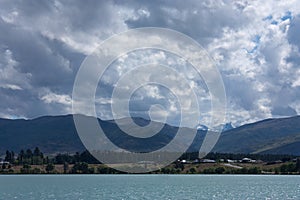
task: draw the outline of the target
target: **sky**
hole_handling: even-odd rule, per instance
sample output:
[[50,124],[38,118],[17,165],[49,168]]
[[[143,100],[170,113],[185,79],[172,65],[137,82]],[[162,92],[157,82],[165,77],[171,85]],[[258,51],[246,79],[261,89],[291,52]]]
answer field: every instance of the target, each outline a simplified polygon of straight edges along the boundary
[[[72,113],[72,93],[75,77],[84,59],[89,55],[104,41],[114,35],[134,28],[149,27],[157,27],[173,29],[187,35],[199,43],[208,53],[213,60],[221,75],[225,88],[227,104],[226,122],[231,122],[236,126],[272,117],[282,117],[298,115],[300,111],[300,2],[296,0],[282,1],[275,0],[261,1],[240,0],[232,1],[226,0],[182,1],[178,0],[170,1],[96,1],[88,0],[84,1],[58,0],[40,1],[30,0],[26,1],[0,0],[0,118],[33,118],[46,115],[59,115]],[[198,97],[202,97],[203,117],[200,123],[207,124],[205,112],[209,105],[206,101],[209,93],[201,77],[197,80],[191,75],[193,71],[185,68],[189,65],[169,52],[144,50],[119,57],[103,77],[102,84],[97,91],[96,99],[97,113],[103,120],[112,118],[109,96],[117,78],[121,78],[123,67],[137,65],[142,62],[161,63],[173,65],[197,84],[198,92]],[[161,107],[154,107],[153,112],[157,120],[166,115],[175,116],[177,105],[173,95],[165,88],[154,86],[140,87],[133,96],[133,100],[139,99],[142,101],[132,101],[129,107],[143,117],[152,104],[160,104],[167,110],[161,113]],[[149,70],[152,76],[159,76],[163,73]],[[170,123],[176,121],[176,117],[170,117]],[[146,78],[141,75],[141,79]]]

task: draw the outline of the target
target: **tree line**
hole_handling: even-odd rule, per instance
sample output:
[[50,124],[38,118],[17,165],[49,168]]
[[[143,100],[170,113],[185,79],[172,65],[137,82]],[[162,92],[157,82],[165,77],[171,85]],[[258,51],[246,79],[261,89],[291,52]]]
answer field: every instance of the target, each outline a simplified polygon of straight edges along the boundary
[[[93,157],[88,151],[83,151],[82,153],[76,152],[75,154],[61,153],[54,156],[45,156],[37,146],[34,150],[29,149],[25,150],[22,149],[17,155],[12,151],[7,150],[5,154],[4,163],[1,167],[0,172],[4,172],[13,173],[12,166],[22,166],[19,173],[28,174],[51,173],[58,173],[55,169],[55,165],[63,165],[63,173],[85,173],[83,174],[92,173],[117,173],[117,171],[109,168],[105,166],[100,166],[96,169],[89,167],[89,164],[100,164],[100,162]],[[31,167],[36,165],[39,166],[44,166],[44,173],[40,167]],[[70,169],[69,165],[73,165]]]
[[[250,158],[256,160],[260,160],[264,162],[271,162],[278,161],[287,162],[297,158],[298,157],[294,155],[282,154],[256,154],[236,153],[226,153],[210,152],[203,158],[209,159],[216,160],[216,161],[221,159],[240,160],[244,158]],[[181,157],[181,159],[192,160],[197,159],[198,157],[198,152],[186,152],[188,153],[184,153]]]
[[[63,173],[71,173],[75,174],[79,173],[86,174],[110,174],[123,173],[106,166],[102,164],[97,160],[87,151],[83,151],[82,153],[76,152],[75,154],[61,153],[51,156],[46,155],[37,147],[34,149],[21,150],[17,155],[12,151],[6,151],[4,161],[10,164],[2,164],[0,171],[2,173],[14,173],[12,166],[23,166],[20,169],[20,173],[38,174],[39,173],[62,173],[62,171],[57,171],[57,166],[59,166],[63,169]],[[223,159],[239,160],[245,157],[264,161],[266,165],[279,160],[283,162],[282,164],[270,169],[268,172],[278,174],[291,174],[300,173],[300,159],[295,156],[289,155],[253,154],[242,154],[220,153],[208,153],[205,158],[214,160],[217,162]],[[252,166],[252,167],[237,169],[220,166],[212,167],[199,171],[199,166],[195,165],[186,165],[176,160],[174,163],[153,173],[176,174],[184,172],[185,173],[224,174],[255,174],[266,173],[260,167]],[[183,159],[192,160],[198,158],[198,153],[186,153],[180,158]]]
[[[37,147],[33,150],[29,149],[25,150],[21,149],[17,156],[14,151],[6,151],[4,162],[5,161],[15,165],[21,165],[25,164],[32,165],[39,165],[51,163],[54,164],[63,164],[65,163],[74,164],[78,162],[85,162],[89,164],[100,164],[100,162],[96,159],[86,150],[81,153],[77,152],[74,154],[63,153],[59,153],[53,156],[45,156],[43,152]],[[297,156],[289,155],[262,154],[245,154],[223,153],[217,153],[211,152],[204,157],[207,159],[218,160],[223,159],[240,160],[246,157],[257,160],[261,160],[265,162],[271,162],[279,160],[283,162],[287,162],[297,158]],[[182,155],[180,159],[194,160],[198,158],[198,152],[190,152],[192,153],[187,152]]]
[[78,162],[85,162],[91,164],[99,164],[99,161],[92,156],[88,151],[84,151],[81,153],[77,152],[74,154],[70,154],[66,153],[62,154],[60,153],[52,157],[46,156],[42,153],[38,147],[36,147],[33,151],[30,149],[24,150],[22,149],[16,156],[14,152],[15,151],[8,151],[7,149],[5,156],[4,161],[11,163],[9,164],[18,165],[22,165],[26,164],[29,165],[33,165],[54,164],[63,164],[65,163],[74,164]]

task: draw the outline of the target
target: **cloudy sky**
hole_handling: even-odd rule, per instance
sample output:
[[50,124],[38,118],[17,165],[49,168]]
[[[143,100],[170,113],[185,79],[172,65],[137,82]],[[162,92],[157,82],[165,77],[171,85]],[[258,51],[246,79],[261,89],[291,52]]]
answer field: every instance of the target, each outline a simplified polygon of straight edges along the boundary
[[[58,0],[40,1],[30,0],[26,1],[0,0],[0,117],[11,118],[32,118],[45,115],[56,115],[72,113],[72,92],[74,80],[81,64],[87,55],[91,54],[100,43],[113,35],[130,29],[144,27],[156,27],[169,28],[184,33],[195,40],[204,47],[214,60],[222,76],[227,96],[227,121],[231,121],[235,126],[271,117],[291,116],[300,114],[300,2],[296,0],[282,1],[275,0],[261,1],[240,0],[232,1],[227,0],[181,1],[102,1],[62,1]],[[113,86],[114,75],[123,73],[119,67],[136,64],[147,59],[158,61],[169,64],[175,62],[177,66],[185,66],[184,62],[165,52],[152,52],[148,50],[138,55],[134,53],[120,58],[110,70],[109,76],[103,77],[107,90]],[[176,110],[176,102],[172,101],[172,94],[165,89],[148,86],[135,93],[135,98],[142,98],[144,103],[138,102],[129,104],[134,111],[143,111],[152,104],[161,104],[166,107],[168,111]],[[110,118],[111,114],[108,110],[110,101],[106,93],[100,89],[97,95],[98,111],[99,116],[103,118]],[[159,94],[167,95],[171,99],[159,98]],[[183,71],[188,75],[192,71]],[[203,85],[202,89],[207,92]]]

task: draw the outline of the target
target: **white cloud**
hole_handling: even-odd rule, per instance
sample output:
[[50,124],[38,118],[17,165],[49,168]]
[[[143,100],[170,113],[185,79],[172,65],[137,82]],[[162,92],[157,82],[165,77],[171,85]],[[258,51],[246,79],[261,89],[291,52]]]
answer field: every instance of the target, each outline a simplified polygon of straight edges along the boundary
[[30,86],[29,82],[31,75],[28,73],[22,73],[16,69],[18,65],[18,62],[13,58],[13,54],[9,49],[2,47],[2,49],[0,44],[0,87],[6,89],[17,90],[21,90],[24,88],[29,88]]
[[[300,84],[300,51],[299,29],[300,23],[299,10],[300,2],[296,0],[286,1],[280,1],[272,0],[263,2],[243,0],[233,1],[220,0],[190,1],[155,2],[149,1],[126,2],[112,1],[101,1],[92,3],[81,1],[56,1],[25,3],[27,2],[2,1],[0,7],[0,86],[0,99],[7,107],[0,107],[0,113],[7,112],[9,116],[23,116],[30,117],[52,113],[69,112],[73,82],[77,71],[85,55],[91,53],[101,42],[114,34],[133,28],[147,26],[155,26],[175,29],[186,34],[202,44],[215,60],[224,80],[228,99],[228,121],[233,121],[237,125],[257,120],[287,113],[300,112],[299,104]],[[204,121],[209,121],[208,112],[210,96],[205,84],[183,60],[162,51],[144,51],[143,53],[133,52],[120,58],[101,80],[105,85],[96,101],[101,111],[101,117],[112,117],[108,111],[111,101],[109,95],[119,77],[134,66],[146,63],[162,63],[173,67],[187,79],[192,88],[188,90],[178,83],[172,90],[186,98],[183,106],[188,107],[192,105],[188,96],[192,90],[198,88],[197,95],[201,101]],[[148,92],[140,90],[139,97],[147,105],[151,104],[154,100],[166,98],[163,91],[150,87]],[[175,81],[178,77],[149,70],[149,73],[142,76],[136,76],[136,81],[165,77]],[[163,102],[172,114],[178,110],[172,100]],[[144,38],[150,40],[156,40],[162,42],[159,38]],[[198,54],[189,54],[193,58],[197,58]],[[182,45],[173,48],[189,48]],[[156,118],[161,113],[157,111]],[[114,44],[117,49],[119,44]]]
[[[243,15],[250,17],[241,27],[235,28],[225,27],[222,31],[222,36],[214,39],[208,46],[209,51],[217,62],[219,68],[222,72],[226,87],[230,104],[236,105],[232,108],[229,107],[228,113],[236,113],[229,116],[229,120],[236,121],[236,116],[240,111],[240,117],[244,123],[252,119],[257,120],[272,117],[273,110],[282,105],[290,104],[296,100],[298,96],[289,92],[293,86],[297,85],[297,80],[294,74],[298,71],[287,61],[293,50],[292,46],[289,42],[287,37],[292,17],[288,15],[290,10],[292,16],[296,16],[299,11],[295,10],[296,2],[282,3],[281,1],[281,6],[273,2],[269,1],[263,4],[258,1],[246,2],[248,1],[239,1],[237,8],[242,10]],[[285,95],[285,101],[281,98]],[[249,115],[244,115],[246,111]]]
[[40,97],[41,100],[48,104],[55,103],[64,104],[62,105],[70,106],[72,102],[71,97],[69,95],[61,94],[49,93],[47,94],[46,94]]
[[0,85],[0,87],[4,88],[5,89],[18,90],[22,90],[22,88],[16,85],[10,84],[6,84],[4,85]]

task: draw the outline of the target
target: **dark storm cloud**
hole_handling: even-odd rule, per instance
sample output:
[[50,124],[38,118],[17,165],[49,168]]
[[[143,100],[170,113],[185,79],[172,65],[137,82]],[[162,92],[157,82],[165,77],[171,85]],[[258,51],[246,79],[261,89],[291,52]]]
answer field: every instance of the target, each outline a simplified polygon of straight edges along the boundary
[[132,28],[150,26],[169,28],[182,32],[197,40],[203,45],[207,44],[211,39],[221,36],[223,27],[238,27],[250,19],[247,17],[241,14],[240,10],[236,9],[233,2],[231,3],[224,4],[220,1],[182,1],[178,0],[170,2],[158,0],[154,1],[138,1],[123,6],[129,6],[134,8],[139,17],[135,18],[130,18],[125,22]]
[[[22,82],[20,82],[15,85],[23,89],[19,91],[13,91],[10,89],[2,89],[7,91],[2,93],[2,98],[6,99],[6,107],[9,107],[11,111],[6,113],[16,113],[13,115],[19,115],[27,117],[34,117],[45,113],[49,113],[47,110],[48,105],[44,105],[39,98],[44,93],[46,89],[53,92],[64,93],[69,93],[71,89],[75,74],[80,62],[76,63],[70,62],[71,58],[76,56],[70,50],[64,49],[64,54],[60,54],[60,51],[64,48],[59,48],[59,46],[52,43],[52,41],[50,46],[49,43],[51,42],[38,33],[22,29],[14,25],[7,24],[1,20],[0,23],[1,34],[0,39],[2,53],[7,51],[11,52],[11,59],[17,64],[8,67],[13,70],[18,74],[7,74],[12,76],[7,78],[7,80],[13,80],[23,76],[28,77]],[[78,62],[78,58],[83,58],[81,56],[76,55]]]
[[[91,53],[101,42],[114,34],[119,33],[128,29],[149,26],[170,28],[184,33],[196,40],[206,48],[215,61],[223,77],[228,98],[228,105],[229,121],[241,123],[271,117],[275,115],[293,115],[300,112],[300,71],[299,67],[300,59],[300,32],[299,2],[282,2],[274,1],[262,2],[241,0],[235,1],[220,0],[188,1],[105,1],[56,0],[46,1],[18,1],[2,0],[0,4],[0,73],[0,117],[33,117],[50,114],[63,114],[72,112],[71,107],[71,96],[74,79],[79,67],[85,56]],[[109,104],[107,92],[112,90],[112,85],[105,85],[98,102],[104,115],[108,115]]]
[[[67,113],[71,112],[69,98],[71,95],[74,79],[78,69],[85,56],[84,54],[85,50],[79,45],[76,47],[71,45],[82,44],[88,46],[89,37],[95,35],[95,29],[101,37],[99,29],[103,29],[109,31],[114,30],[108,26],[114,26],[114,21],[111,2],[107,1],[66,1],[62,2],[56,1],[30,1],[24,2],[2,1],[0,11],[0,31],[1,29],[0,39],[1,54],[4,55],[8,52],[10,61],[2,60],[1,66],[3,79],[0,82],[1,95],[0,99],[5,104],[1,104],[1,116],[6,117],[12,116],[21,117],[34,117],[42,115]],[[16,78],[22,80],[17,82]]]
[[13,53],[13,57],[15,61],[19,63],[15,68],[21,73],[30,73],[32,76],[31,80],[31,84],[42,87],[60,85],[64,85],[67,80],[67,76],[72,73],[72,69],[70,67],[69,60],[68,60],[58,53],[56,49],[51,49],[46,40],[42,36],[37,33],[30,32],[25,30],[18,30],[18,28],[13,25],[9,25],[2,22],[0,25],[0,29],[3,30],[0,39],[1,43],[9,49]]

